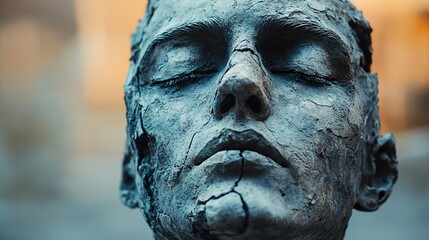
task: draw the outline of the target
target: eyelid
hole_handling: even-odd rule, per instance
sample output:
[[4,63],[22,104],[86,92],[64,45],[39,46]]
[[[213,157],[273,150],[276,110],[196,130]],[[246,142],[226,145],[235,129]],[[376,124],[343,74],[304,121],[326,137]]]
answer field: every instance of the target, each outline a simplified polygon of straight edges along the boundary
[[156,85],[162,87],[168,87],[182,83],[190,82],[203,78],[207,77],[212,74],[216,72],[216,70],[196,70],[191,72],[177,75],[167,79],[161,80],[153,80],[150,85]]
[[271,70],[272,73],[278,75],[291,75],[295,77],[295,80],[306,83],[310,83],[319,85],[328,86],[332,85],[335,82],[340,82],[339,80],[333,77],[329,77],[304,73],[300,71],[297,71],[292,69],[280,70],[275,69]]

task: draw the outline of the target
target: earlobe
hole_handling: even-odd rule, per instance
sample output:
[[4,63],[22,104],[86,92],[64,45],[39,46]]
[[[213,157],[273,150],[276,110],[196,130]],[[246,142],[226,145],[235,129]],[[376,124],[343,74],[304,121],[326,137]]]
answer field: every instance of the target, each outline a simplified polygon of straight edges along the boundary
[[398,175],[395,140],[392,134],[387,134],[378,137],[372,148],[372,153],[369,161],[371,161],[370,165],[372,166],[369,174],[363,178],[361,187],[355,206],[356,210],[367,211],[375,211],[387,200],[397,179]]
[[[120,197],[123,204],[131,208],[136,208],[138,207],[137,200],[137,192],[135,182],[135,175],[133,171],[133,165],[132,156],[129,149],[127,149],[125,154],[124,155],[122,173],[122,178],[120,188]],[[126,147],[129,148],[129,146]],[[127,145],[129,144],[128,142]]]

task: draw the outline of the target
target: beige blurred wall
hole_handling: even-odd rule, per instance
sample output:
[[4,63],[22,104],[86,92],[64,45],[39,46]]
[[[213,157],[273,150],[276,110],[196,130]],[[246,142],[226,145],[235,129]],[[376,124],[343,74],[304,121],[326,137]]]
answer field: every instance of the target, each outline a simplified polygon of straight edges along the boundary
[[379,0],[375,1],[361,0],[353,0],[357,7],[363,10],[364,15],[370,22],[374,30],[372,35],[373,39],[374,59],[372,70],[379,74],[380,85],[379,86],[380,108],[382,123],[382,131],[398,131],[429,124],[429,1],[425,0]]
[[54,181],[62,172],[62,162],[69,160],[70,146],[69,132],[72,120],[75,115],[74,108],[80,97],[80,69],[79,52],[76,41],[76,21],[73,7],[74,3],[70,0],[40,0],[36,1],[20,0],[0,1],[0,145],[0,201],[3,195],[10,197],[28,196],[32,194],[40,196],[58,193],[58,181]]
[[84,59],[84,93],[85,101],[91,108],[102,109],[122,109],[124,108],[122,87],[124,83],[127,71],[129,65],[128,60],[130,56],[130,37],[136,26],[138,21],[144,14],[147,2],[146,0],[129,0],[125,2],[110,0],[111,1],[99,0],[75,0],[76,4],[79,37],[83,45]]

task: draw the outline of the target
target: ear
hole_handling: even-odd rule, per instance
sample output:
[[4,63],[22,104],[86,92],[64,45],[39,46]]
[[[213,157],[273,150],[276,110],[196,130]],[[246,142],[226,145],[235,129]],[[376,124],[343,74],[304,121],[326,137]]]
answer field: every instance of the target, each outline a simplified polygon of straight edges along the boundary
[[392,134],[386,134],[377,138],[372,148],[372,154],[368,157],[367,162],[363,164],[363,175],[360,189],[355,206],[356,210],[367,211],[375,211],[386,201],[390,194],[393,186],[397,179],[398,175],[395,140]]
[[126,149],[123,160],[122,171],[122,178],[120,186],[120,197],[123,204],[131,208],[135,208],[138,207],[137,200],[137,191],[135,181],[135,177],[134,164],[132,158],[132,154],[130,143],[128,139]]

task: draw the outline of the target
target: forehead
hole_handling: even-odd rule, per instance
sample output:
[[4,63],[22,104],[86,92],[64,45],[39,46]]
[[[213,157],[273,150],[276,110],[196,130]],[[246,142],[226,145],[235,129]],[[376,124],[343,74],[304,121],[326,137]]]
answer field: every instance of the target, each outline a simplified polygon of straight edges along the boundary
[[230,26],[235,33],[242,31],[251,32],[255,27],[260,25],[265,19],[272,19],[295,20],[298,22],[309,22],[322,28],[330,30],[336,33],[343,41],[347,45],[353,45],[352,32],[347,20],[342,17],[344,11],[338,8],[338,3],[334,1],[299,0],[207,0],[158,0],[154,13],[146,30],[147,37],[145,40],[149,41],[154,37],[175,27],[195,22],[199,22],[212,19],[217,19]]

